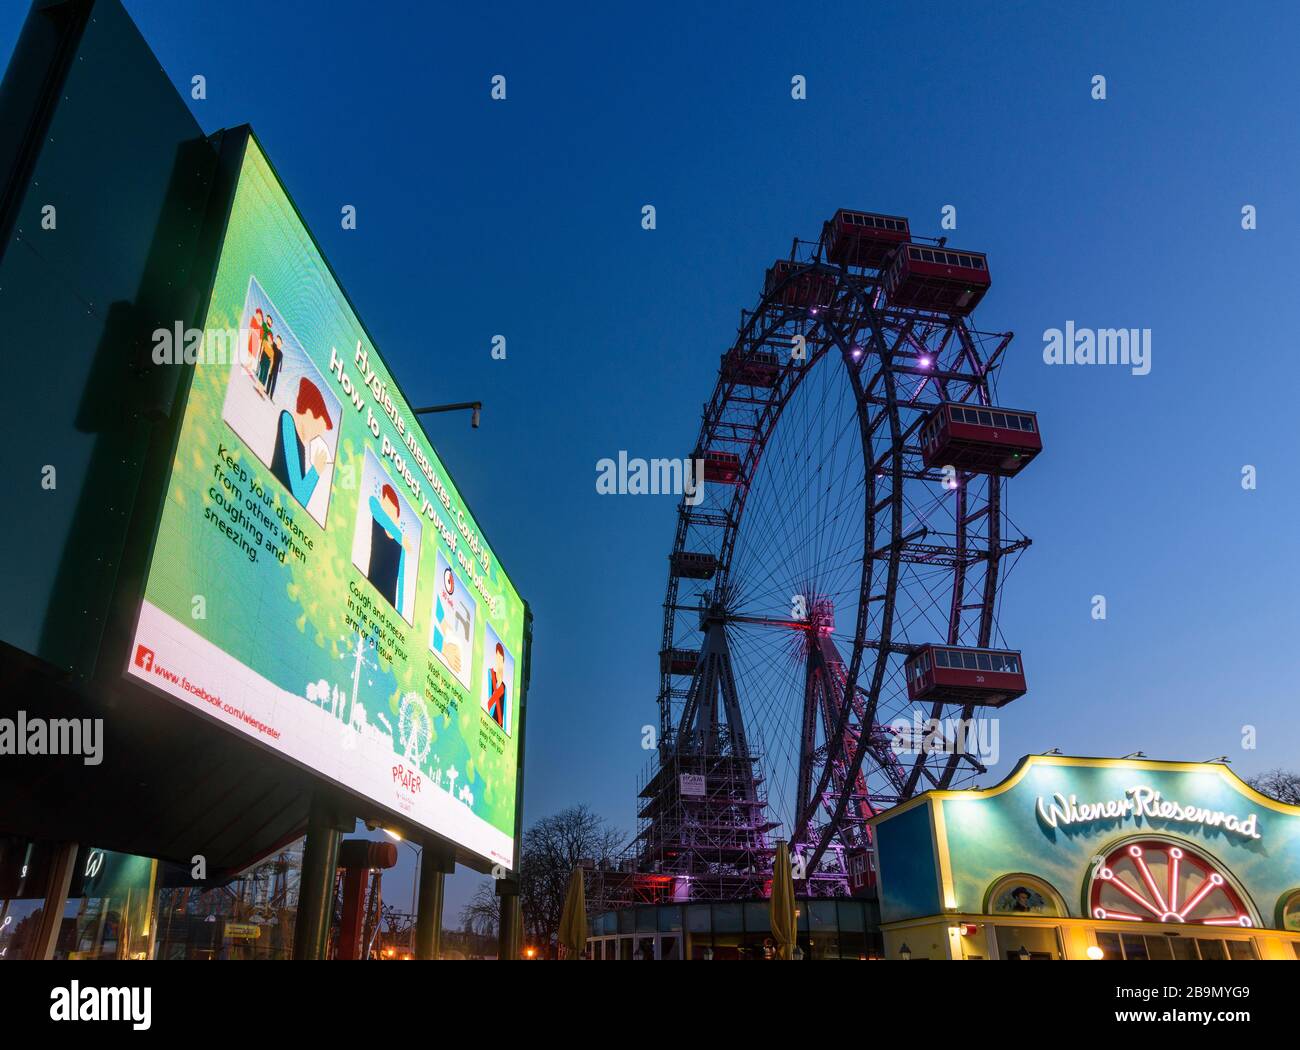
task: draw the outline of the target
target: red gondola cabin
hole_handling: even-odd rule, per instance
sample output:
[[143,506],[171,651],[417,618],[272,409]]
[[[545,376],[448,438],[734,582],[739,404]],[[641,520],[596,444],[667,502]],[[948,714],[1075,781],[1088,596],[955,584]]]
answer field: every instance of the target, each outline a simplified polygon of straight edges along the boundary
[[661,673],[677,675],[689,675],[694,673],[699,657],[699,650],[665,649],[660,652],[660,665]]
[[983,406],[942,403],[930,413],[920,431],[922,458],[927,467],[953,466],[962,471],[1011,477],[1024,468],[1043,449],[1035,413]]
[[832,304],[836,285],[836,278],[829,272],[804,269],[805,264],[798,264],[785,260],[778,260],[767,271],[765,279],[765,293],[772,294],[793,272],[804,270],[783,286],[777,296],[777,302],[789,307],[812,309],[826,308]]
[[840,209],[831,220],[824,224],[822,240],[827,259],[835,264],[875,269],[881,268],[899,245],[910,242],[909,224],[907,218]]
[[912,244],[908,244],[897,252],[886,274],[886,294],[890,306],[916,308],[954,315],[965,316],[973,310],[990,286],[990,279],[985,254]]
[[717,568],[717,558],[712,553],[680,551],[669,555],[672,575],[679,578],[712,580]]
[[744,353],[737,346],[721,356],[721,371],[724,379],[737,384],[753,387],[770,388],[775,386],[779,380],[781,371],[781,363],[776,353],[764,350],[750,350]]
[[909,699],[913,701],[929,701],[999,707],[1021,696],[1027,691],[1020,652],[935,645],[925,645],[911,655],[904,664]]
[[737,484],[742,478],[742,464],[739,455],[730,452],[709,450],[703,454],[704,463],[703,472],[705,481],[727,484]]

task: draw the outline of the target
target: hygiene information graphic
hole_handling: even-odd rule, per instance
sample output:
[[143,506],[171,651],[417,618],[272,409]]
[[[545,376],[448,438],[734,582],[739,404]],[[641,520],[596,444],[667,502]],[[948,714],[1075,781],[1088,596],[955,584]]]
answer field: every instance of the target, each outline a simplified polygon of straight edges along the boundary
[[494,863],[513,864],[524,608],[261,151],[249,135],[169,482],[127,672]]

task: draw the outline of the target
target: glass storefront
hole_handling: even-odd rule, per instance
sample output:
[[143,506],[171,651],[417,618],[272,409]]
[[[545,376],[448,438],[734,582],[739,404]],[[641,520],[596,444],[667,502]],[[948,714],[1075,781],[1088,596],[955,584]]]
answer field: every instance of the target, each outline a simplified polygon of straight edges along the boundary
[[1253,941],[1248,938],[1210,938],[1181,935],[1124,933],[1097,931],[1097,945],[1104,953],[1105,958],[1113,960],[1210,960],[1214,961],[1235,960],[1254,960],[1258,958]]
[[0,960],[30,959],[36,957],[38,938],[43,917],[45,891],[49,878],[52,850],[25,839],[0,836]]
[[299,839],[260,863],[249,868],[225,885],[205,887],[186,883],[163,888],[158,895],[158,943],[156,959],[291,959],[303,841]]
[[[47,958],[60,959],[286,959],[291,957],[303,844],[301,838],[221,885],[195,883],[188,868],[147,858],[91,847],[77,849],[70,871],[60,869],[60,847],[12,837],[0,837],[0,960]],[[46,920],[47,901],[57,901],[58,922]]]
[[[595,914],[590,919],[589,957],[593,959],[708,960],[762,960],[770,957],[773,947],[767,900],[756,901],[653,905],[639,906]],[[883,956],[875,900],[855,899],[824,899],[798,902],[798,942],[805,959],[875,959]]]
[[62,919],[52,958],[73,960],[94,959],[144,960],[152,957],[154,900],[159,862],[146,858],[92,848],[79,851],[74,868],[72,886],[62,908]]

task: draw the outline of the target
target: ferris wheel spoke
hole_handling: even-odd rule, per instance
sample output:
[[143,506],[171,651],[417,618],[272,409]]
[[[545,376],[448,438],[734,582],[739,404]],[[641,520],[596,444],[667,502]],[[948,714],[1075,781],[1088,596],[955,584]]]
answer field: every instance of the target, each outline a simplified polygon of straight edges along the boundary
[[[782,506],[795,508],[766,518],[759,514],[752,534],[753,538],[745,547],[737,549],[737,566],[744,566],[747,550],[763,551],[780,550],[786,555],[774,563],[769,553],[765,560],[771,566],[767,575],[772,576],[783,569],[788,580],[793,579],[792,561],[804,551],[816,551],[825,533],[821,517],[814,508],[811,513],[800,513],[802,491],[798,491],[791,478],[793,457],[777,457],[784,464],[779,491],[791,493],[790,497],[782,502]],[[844,437],[842,432],[836,436],[836,443]]]

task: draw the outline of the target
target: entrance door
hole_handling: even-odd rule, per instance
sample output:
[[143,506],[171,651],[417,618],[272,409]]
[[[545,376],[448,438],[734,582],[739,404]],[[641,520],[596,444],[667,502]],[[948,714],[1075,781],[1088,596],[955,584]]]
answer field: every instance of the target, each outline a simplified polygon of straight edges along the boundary
[[656,959],[663,960],[679,960],[683,959],[682,948],[682,938],[680,934],[671,934],[667,935],[660,935],[657,939]]

